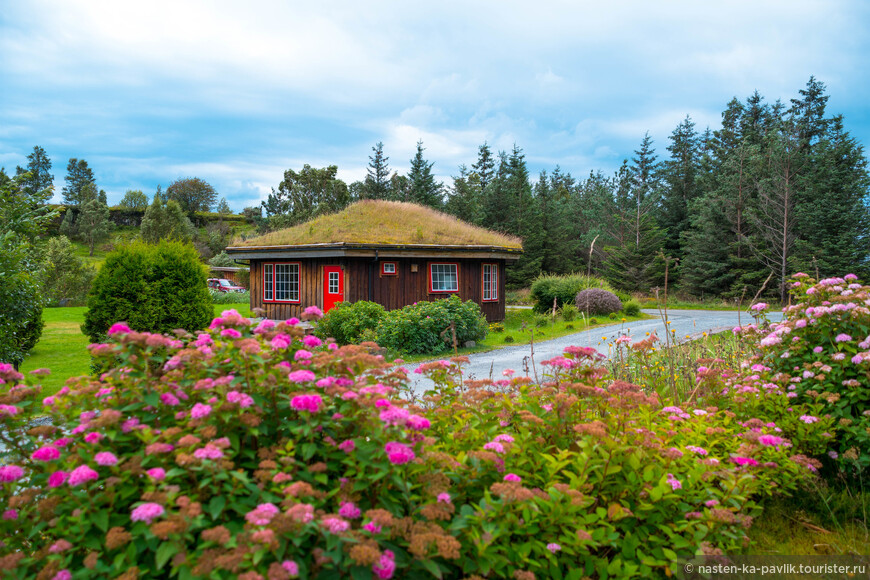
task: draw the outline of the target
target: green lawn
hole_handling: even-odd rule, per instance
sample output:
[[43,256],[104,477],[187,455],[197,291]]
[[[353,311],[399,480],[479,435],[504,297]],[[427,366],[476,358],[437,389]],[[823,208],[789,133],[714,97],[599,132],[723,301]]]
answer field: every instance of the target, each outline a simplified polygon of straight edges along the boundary
[[[21,372],[26,372],[40,368],[48,368],[52,373],[41,381],[46,395],[52,394],[60,389],[68,378],[89,374],[90,370],[90,358],[87,348],[89,341],[79,328],[84,321],[86,307],[64,307],[62,308],[47,308],[43,310],[44,329],[40,340],[21,366]],[[222,311],[229,309],[236,309],[244,316],[251,316],[250,308],[247,304],[214,305],[215,316],[219,316]]]

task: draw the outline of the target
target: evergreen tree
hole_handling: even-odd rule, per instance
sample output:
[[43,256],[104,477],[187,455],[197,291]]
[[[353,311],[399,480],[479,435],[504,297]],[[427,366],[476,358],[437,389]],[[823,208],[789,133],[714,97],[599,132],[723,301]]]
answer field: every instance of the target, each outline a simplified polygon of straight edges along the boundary
[[504,175],[500,177],[503,198],[507,205],[507,231],[523,239],[523,256],[506,270],[506,283],[513,287],[528,286],[541,272],[541,266],[543,259],[543,234],[541,226],[542,217],[533,197],[524,152],[515,144],[506,164]]
[[86,161],[75,158],[71,158],[68,163],[66,180],[67,184],[62,191],[64,204],[69,205],[77,206],[81,205],[97,196],[96,184],[93,172],[89,167]]
[[83,305],[86,301],[88,292],[97,270],[87,263],[75,253],[75,248],[67,237],[63,235],[49,239],[41,264],[40,281],[47,304],[51,306],[74,306]]
[[411,201],[418,204],[428,206],[440,210],[443,204],[442,193],[443,184],[436,182],[431,170],[435,162],[427,162],[423,157],[423,147],[422,140],[417,142],[417,147],[415,156],[411,160],[411,165],[408,177],[410,187]]
[[65,212],[59,230],[60,234],[69,238],[76,238],[78,233],[75,221],[74,209],[68,208]]
[[92,199],[84,204],[77,219],[77,228],[78,236],[89,246],[89,256],[93,256],[96,243],[107,238],[113,226],[109,219],[110,213],[108,207],[98,199]]
[[482,221],[482,188],[479,175],[475,172],[469,173],[465,164],[459,166],[460,175],[453,177],[453,185],[447,193],[447,199],[444,208],[446,212],[474,225],[481,225]]
[[176,200],[171,199],[164,205],[159,196],[155,194],[154,200],[145,212],[140,227],[140,235],[145,242],[155,244],[164,239],[172,239],[187,242],[191,241],[194,235],[194,228],[191,222]]
[[233,213],[225,197],[222,197],[216,209],[217,213],[222,214],[231,214]]
[[476,163],[472,164],[472,169],[477,175],[481,190],[483,190],[488,186],[494,175],[495,163],[490,148],[486,142],[478,148],[478,159]]
[[16,167],[16,174],[23,176],[20,183],[23,190],[26,194],[34,198],[41,193],[40,197],[44,202],[49,200],[53,193],[53,176],[50,172],[52,166],[51,161],[44,150],[39,146],[35,146],[32,153],[27,157],[28,163],[26,168]]
[[382,142],[379,142],[371,148],[375,155],[369,157],[370,162],[368,167],[363,194],[365,199],[389,199],[389,183],[390,171],[388,163],[389,157],[384,155]]
[[694,123],[688,115],[678,126],[669,138],[671,143],[668,147],[671,157],[662,164],[661,175],[663,190],[658,221],[664,228],[667,236],[666,245],[668,253],[679,256],[681,252],[680,243],[680,236],[689,226],[689,205],[699,194],[696,182],[699,171],[699,142]]
[[787,113],[796,125],[799,147],[803,153],[808,153],[811,147],[821,139],[827,131],[829,120],[825,119],[826,104],[829,98],[825,93],[826,86],[811,76],[805,88],[800,90],[801,99],[791,99],[791,106]]
[[411,183],[409,177],[401,175],[396,171],[391,177],[389,181],[388,194],[388,199],[396,201],[411,202],[413,201],[411,189]]
[[508,173],[508,157],[504,151],[498,151],[499,160],[496,171],[489,183],[483,189],[482,204],[483,222],[488,228],[507,233],[512,233],[509,222],[510,204],[506,191],[506,177]]

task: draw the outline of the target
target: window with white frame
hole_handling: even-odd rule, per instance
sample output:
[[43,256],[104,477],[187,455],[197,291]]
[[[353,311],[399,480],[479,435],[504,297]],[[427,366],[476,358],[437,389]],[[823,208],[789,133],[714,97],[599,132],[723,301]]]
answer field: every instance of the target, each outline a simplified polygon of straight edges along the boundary
[[498,264],[483,264],[482,267],[483,301],[498,301]]
[[271,263],[263,265],[263,300],[273,302],[299,302],[299,263]]
[[396,262],[382,262],[382,275],[397,275],[397,266]]
[[429,265],[430,285],[429,290],[432,292],[458,292],[458,265],[454,263],[432,263]]

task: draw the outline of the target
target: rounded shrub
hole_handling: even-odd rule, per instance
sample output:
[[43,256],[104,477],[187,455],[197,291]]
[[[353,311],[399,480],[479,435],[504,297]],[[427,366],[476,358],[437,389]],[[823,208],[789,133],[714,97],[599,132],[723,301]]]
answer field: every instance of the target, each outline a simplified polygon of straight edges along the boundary
[[622,312],[627,316],[639,316],[641,309],[640,303],[636,300],[633,299],[623,303]]
[[341,302],[325,314],[316,326],[315,334],[321,338],[333,338],[341,345],[358,344],[375,336],[374,331],[386,313],[382,305],[368,301],[359,301],[357,302]]
[[459,346],[468,341],[481,341],[486,337],[488,328],[487,322],[478,304],[470,300],[464,302],[454,295],[449,298],[426,302],[419,302],[401,309],[387,312],[378,324],[376,332],[378,345],[400,352],[411,354],[440,353],[452,347],[453,335],[449,328],[452,322],[455,328],[456,340]]
[[565,322],[570,322],[576,319],[578,312],[577,307],[573,304],[566,304],[562,306],[560,311],[562,318]]
[[37,283],[28,272],[16,272],[7,278],[6,282],[0,290],[0,301],[7,309],[0,318],[0,361],[20,365],[29,351],[33,349],[41,336],[44,325],[42,317],[43,306]]
[[175,329],[184,329],[192,332],[206,327],[212,318],[213,308],[207,284],[207,268],[199,261],[197,252],[192,245],[176,241],[163,241],[155,245],[139,242],[124,246],[108,255],[92,286],[82,331],[95,343],[103,341],[111,325],[121,320],[134,330],[156,332],[169,332]]
[[531,286],[531,297],[535,300],[534,310],[539,313],[552,311],[554,298],[557,304],[557,308],[567,304],[573,304],[578,292],[590,288],[602,288],[608,290],[612,289],[605,280],[591,276],[580,274],[572,274],[563,276],[547,274],[538,277]]
[[618,312],[622,309],[622,304],[618,297],[610,291],[599,288],[590,288],[576,293],[575,304],[578,310],[589,315],[606,315]]

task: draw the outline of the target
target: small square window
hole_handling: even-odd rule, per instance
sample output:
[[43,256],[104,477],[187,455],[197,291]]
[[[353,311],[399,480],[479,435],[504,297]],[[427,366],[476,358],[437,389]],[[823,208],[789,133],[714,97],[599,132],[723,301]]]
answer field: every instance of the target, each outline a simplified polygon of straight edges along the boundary
[[382,262],[382,272],[381,270],[382,275],[397,275],[397,262]]

